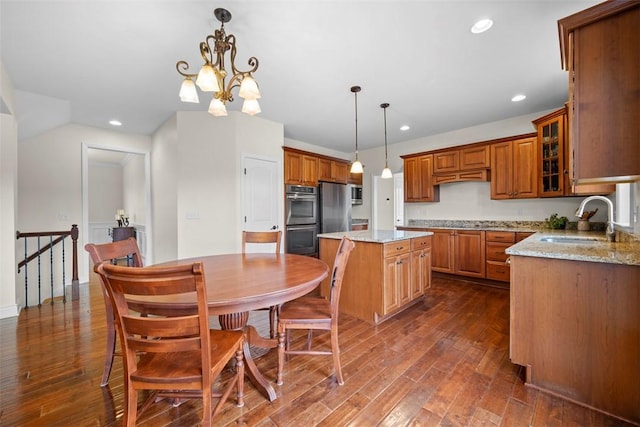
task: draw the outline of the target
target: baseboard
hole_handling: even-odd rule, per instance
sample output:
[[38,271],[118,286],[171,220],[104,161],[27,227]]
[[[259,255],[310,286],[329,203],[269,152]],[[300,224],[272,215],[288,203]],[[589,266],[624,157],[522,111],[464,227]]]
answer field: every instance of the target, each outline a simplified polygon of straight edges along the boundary
[[0,319],[14,317],[18,316],[19,313],[18,306],[14,304],[14,305],[7,306],[3,307],[0,307]]

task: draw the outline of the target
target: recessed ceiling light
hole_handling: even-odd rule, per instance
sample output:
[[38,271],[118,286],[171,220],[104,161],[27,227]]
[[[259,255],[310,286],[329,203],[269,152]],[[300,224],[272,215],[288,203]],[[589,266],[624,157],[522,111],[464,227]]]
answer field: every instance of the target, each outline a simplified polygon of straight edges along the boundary
[[492,27],[493,23],[494,22],[490,19],[486,18],[487,19],[482,19],[476,22],[471,28],[471,32],[475,34],[478,34],[484,32],[488,30]]
[[120,126],[123,124],[118,120],[113,119],[115,120],[110,120],[109,123],[110,125],[115,126]]
[[526,95],[520,94],[516,95],[510,100],[513,102],[518,102],[523,100],[526,99]]
[[401,132],[402,131],[406,131],[410,129],[410,126],[408,125],[404,125],[400,127]]

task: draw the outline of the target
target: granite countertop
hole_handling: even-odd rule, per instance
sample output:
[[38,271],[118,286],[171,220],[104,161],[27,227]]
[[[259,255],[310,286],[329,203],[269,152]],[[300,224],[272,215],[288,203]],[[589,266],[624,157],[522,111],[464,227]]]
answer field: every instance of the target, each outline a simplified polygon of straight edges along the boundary
[[369,220],[367,219],[353,218],[352,220],[352,224],[354,225],[359,224],[368,224]]
[[318,234],[318,238],[341,239],[344,235],[354,241],[377,243],[386,243],[433,235],[433,233],[431,232],[392,230],[361,230],[359,231],[353,231],[329,233]]
[[500,221],[478,220],[414,220],[410,219],[405,226],[397,228],[402,229],[410,228],[415,229],[421,228],[428,229],[473,229],[485,231],[501,231],[524,232],[534,232],[542,228],[544,223],[539,221]]
[[[513,255],[560,259],[640,266],[640,241],[607,242],[603,232],[584,232],[572,230],[543,230],[509,247],[504,251],[509,255]],[[584,243],[546,242],[540,239],[555,238],[561,238],[585,239]]]

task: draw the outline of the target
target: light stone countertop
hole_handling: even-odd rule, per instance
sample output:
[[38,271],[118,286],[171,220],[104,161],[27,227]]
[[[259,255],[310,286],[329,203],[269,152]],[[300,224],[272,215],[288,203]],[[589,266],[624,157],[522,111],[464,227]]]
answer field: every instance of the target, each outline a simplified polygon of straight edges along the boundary
[[[536,233],[506,249],[505,252],[509,255],[513,255],[560,259],[640,266],[640,241],[616,242],[612,243],[607,242],[603,232],[583,232],[572,230],[545,230]],[[546,242],[541,239],[554,237],[563,238],[596,239],[590,241],[586,240],[582,243]]]
[[329,233],[318,234],[318,238],[341,239],[344,235],[354,241],[377,243],[386,243],[433,235],[432,232],[409,231],[393,230],[361,230],[357,231],[353,231]]

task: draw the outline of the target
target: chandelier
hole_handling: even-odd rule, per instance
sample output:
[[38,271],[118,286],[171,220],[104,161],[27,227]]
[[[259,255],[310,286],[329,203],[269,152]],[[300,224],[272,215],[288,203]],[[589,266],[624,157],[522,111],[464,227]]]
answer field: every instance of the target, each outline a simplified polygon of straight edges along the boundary
[[[232,34],[227,35],[223,25],[231,20],[231,13],[221,7],[214,10],[214,15],[221,24],[220,28],[200,43],[200,51],[204,64],[196,75],[189,73],[189,64],[183,60],[176,62],[176,68],[179,74],[185,77],[182,83],[179,95],[182,102],[199,103],[196,85],[204,92],[214,92],[207,112],[215,116],[227,116],[226,103],[234,100],[232,89],[239,86],[238,95],[244,99],[242,112],[253,115],[261,112],[258,100],[261,96],[257,84],[252,75],[257,70],[259,63],[255,57],[250,57],[247,64],[252,68],[247,71],[241,71],[237,69],[235,64],[236,50],[236,37]],[[225,55],[226,51],[230,51],[230,59],[231,73],[229,76],[225,66]],[[230,78],[226,84],[226,77]]]

